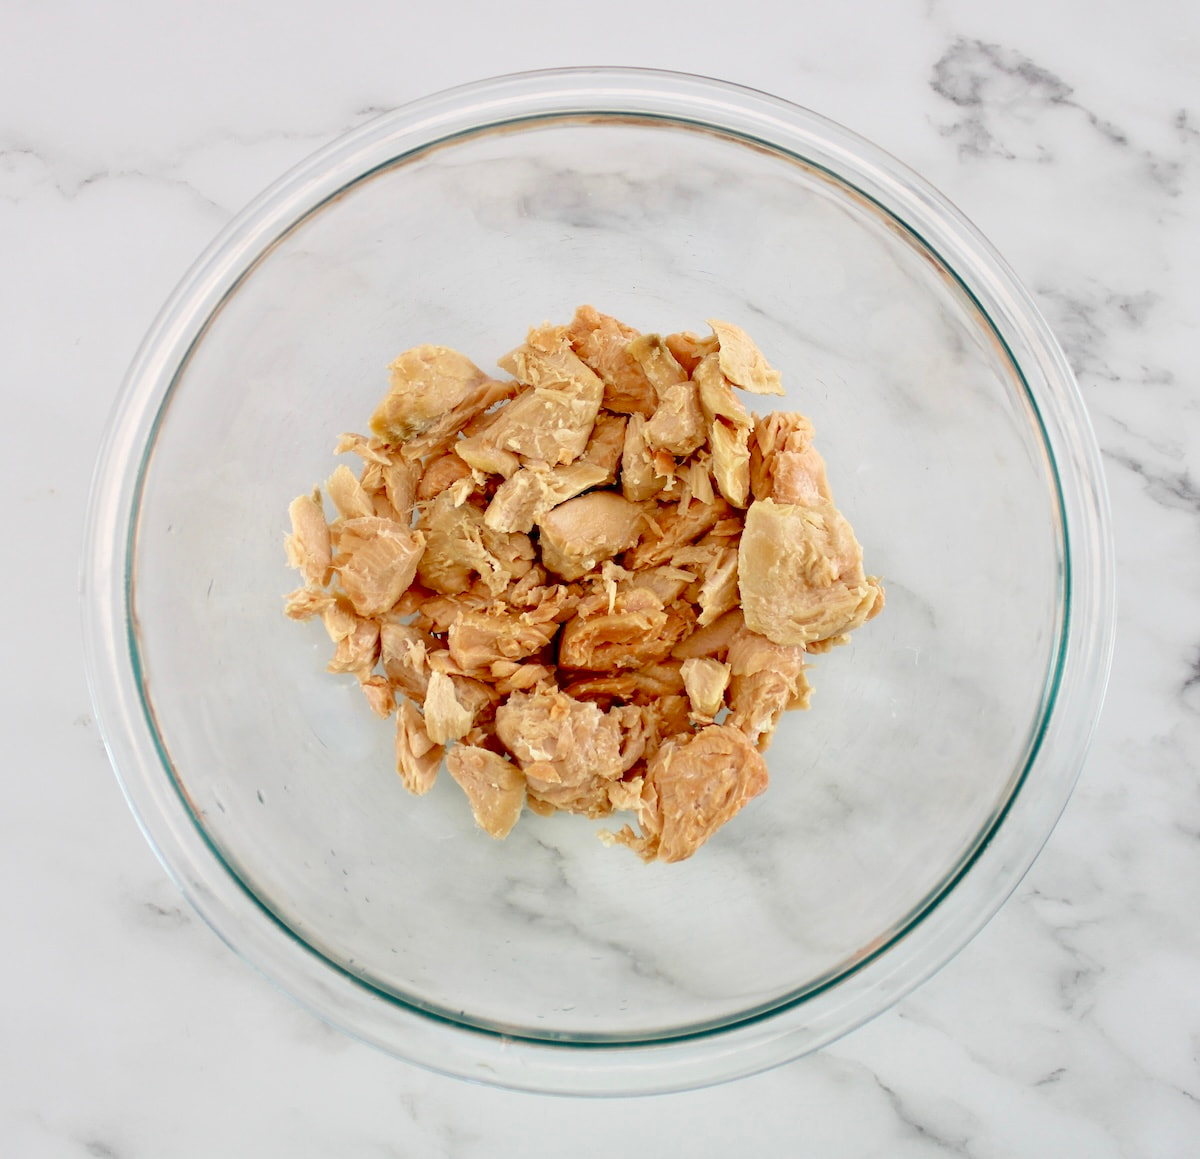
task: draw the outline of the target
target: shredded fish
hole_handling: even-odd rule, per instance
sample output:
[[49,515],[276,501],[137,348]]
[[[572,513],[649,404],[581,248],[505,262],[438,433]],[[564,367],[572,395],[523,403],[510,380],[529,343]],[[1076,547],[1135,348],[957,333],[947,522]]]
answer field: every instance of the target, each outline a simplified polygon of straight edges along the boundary
[[370,419],[370,435],[342,434],[334,453],[357,455],[361,469],[338,465],[325,483],[332,521],[319,489],[292,502],[285,555],[303,583],[285,598],[284,614],[297,621],[319,619],[334,648],[328,671],[356,679],[373,714],[395,718],[396,772],[411,794],[428,793],[443,763],[465,795],[478,826],[494,838],[505,838],[526,808],[544,817],[563,810],[592,818],[631,813],[633,823],[599,836],[653,861],[674,862],[690,857],[768,784],[764,752],[784,712],[809,707],[812,657],[842,644],[884,606],[883,586],[863,569],[861,547],[833,499],[810,420],[792,411],[751,416],[739,393],[783,394],[782,377],[740,326],[712,319],[710,335],[644,333],[583,305],[567,326],[538,326],[498,363],[511,378],[493,379],[466,356],[444,345],[414,346],[390,364],[390,388]]

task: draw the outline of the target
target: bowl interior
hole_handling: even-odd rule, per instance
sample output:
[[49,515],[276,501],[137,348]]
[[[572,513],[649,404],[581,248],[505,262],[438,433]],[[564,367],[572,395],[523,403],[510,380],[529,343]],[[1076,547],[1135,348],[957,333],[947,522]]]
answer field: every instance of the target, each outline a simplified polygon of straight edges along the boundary
[[[595,116],[539,121],[465,136],[374,171],[306,218],[263,255],[215,314],[172,386],[146,461],[130,569],[136,663],[165,763],[212,847],[265,909],[331,964],[402,1002],[478,1028],[563,1041],[648,1041],[720,1027],[827,987],[921,919],[980,847],[1022,778],[1047,710],[1062,613],[1063,538],[1053,473],[1035,411],[1010,356],[971,297],[923,241],[869,200],[803,160],[695,126]],[[857,530],[869,571],[885,577],[888,608],[847,646],[814,659],[812,710],[788,714],[768,755],[772,786],[688,863],[651,867],[595,839],[604,822],[527,815],[504,844],[477,833],[460,790],[444,773],[428,798],[410,798],[393,772],[392,728],[372,716],[351,678],[325,674],[330,646],[318,622],[298,627],[281,616],[281,596],[297,584],[281,548],[288,501],[331,473],[337,434],[364,428],[396,353],[421,341],[456,346],[485,368],[541,320],[565,321],[585,301],[644,330],[700,329],[710,316],[742,323],[785,376],[786,400],[814,421],[836,499]]]

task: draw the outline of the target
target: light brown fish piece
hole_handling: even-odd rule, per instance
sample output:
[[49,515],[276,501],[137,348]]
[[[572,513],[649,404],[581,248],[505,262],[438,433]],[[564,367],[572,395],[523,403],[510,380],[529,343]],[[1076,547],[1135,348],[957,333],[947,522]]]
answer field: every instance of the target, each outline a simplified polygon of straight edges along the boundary
[[322,587],[303,587],[292,592],[285,596],[284,615],[291,619],[299,621],[306,621],[317,616],[321,616],[335,605],[335,595]]
[[688,374],[676,360],[660,334],[652,333],[638,336],[628,342],[627,352],[639,365],[654,388],[658,403],[658,409],[662,406],[670,388],[688,382]]
[[[484,679],[488,674],[487,669],[465,669],[456,663],[448,648],[441,647],[429,650],[427,660],[431,676],[444,676],[450,681],[457,704],[466,714],[468,730],[486,722],[493,708],[502,698],[493,685]],[[446,709],[445,719],[452,728],[462,723],[445,694],[443,684],[439,681],[437,694],[441,699],[437,710]],[[427,691],[425,710],[428,719],[429,708]]]
[[359,623],[359,618],[348,598],[342,593],[333,593],[331,603],[321,611],[320,615],[325,629],[330,639],[335,645],[352,633]]
[[334,530],[337,552],[333,563],[340,585],[360,616],[375,616],[389,611],[414,579],[426,545],[425,536],[391,520],[372,516],[340,520]]
[[627,586],[632,589],[644,588],[654,593],[664,605],[670,604],[681,597],[687,587],[696,580],[692,572],[680,567],[661,565],[628,574]]
[[355,675],[361,682],[365,682],[371,675],[379,659],[380,653],[380,626],[375,620],[359,619],[351,632],[337,642],[334,656],[327,666],[327,671],[337,674],[346,673]]
[[510,370],[520,382],[531,387],[498,411],[495,419],[476,439],[482,444],[556,466],[570,463],[580,456],[587,446],[603,396],[603,384],[594,372],[574,353],[563,333],[531,332],[529,341],[501,359],[501,365]]
[[372,501],[359,480],[345,464],[338,466],[326,482],[325,489],[342,519],[369,518],[376,514]]
[[525,779],[518,768],[499,754],[478,746],[457,744],[445,756],[447,770],[467,796],[476,824],[493,838],[501,839],[507,836],[518,819],[525,802]]
[[695,384],[686,380],[668,387],[663,391],[658,409],[646,425],[643,436],[650,453],[665,451],[676,457],[684,458],[704,444],[706,433],[704,418],[699,406]]
[[700,627],[706,626],[738,605],[740,598],[738,580],[738,553],[736,548],[712,546],[711,561],[700,572],[702,582],[699,589],[697,601],[701,610],[697,622]]
[[515,691],[527,691],[544,682],[554,680],[555,668],[543,664],[532,662],[517,663],[510,661],[495,661],[491,666],[490,672],[497,693],[504,697]]
[[[478,579],[462,592],[450,595],[431,593],[422,598],[414,610],[412,623],[424,631],[445,635],[451,625],[462,612],[470,610],[484,610],[495,604],[495,598]],[[397,608],[405,606],[403,599]]]
[[663,490],[667,480],[666,476],[659,475],[656,469],[653,455],[646,441],[646,420],[639,414],[630,417],[625,429],[621,463],[621,484],[624,497],[635,503],[650,499]]
[[521,623],[534,624],[563,623],[572,616],[581,598],[580,592],[571,585],[563,584],[550,584],[529,592],[520,603],[514,603],[513,607],[520,607],[519,619]]
[[538,605],[544,597],[544,589],[549,581],[548,573],[539,563],[535,563],[525,575],[507,588],[503,594],[503,598],[510,606],[522,609]]
[[715,419],[710,425],[708,434],[712,457],[713,474],[719,491],[723,497],[736,507],[743,508],[748,504],[751,482],[751,454],[748,444],[749,431],[743,427],[732,427],[721,419]]
[[349,432],[340,435],[334,449],[334,454],[356,453],[365,465],[373,464],[382,467],[391,464],[393,460],[387,449],[387,445],[381,440],[355,433]]
[[698,364],[693,372],[693,377],[697,387],[698,403],[707,422],[711,424],[720,419],[736,429],[749,428],[752,424],[751,418],[740,399],[734,393],[732,385],[721,370],[718,355],[714,353],[707,356]]
[[449,652],[457,664],[465,670],[488,668],[498,660],[516,661],[537,653],[551,643],[558,629],[558,623],[541,624],[524,622],[507,610],[495,612],[466,611],[450,625],[448,635]]
[[714,659],[704,658],[693,658],[683,661],[680,669],[693,714],[704,722],[711,722],[723,706],[725,692],[730,680],[730,666]]
[[597,312],[593,307],[586,305],[578,308],[572,322],[566,329],[565,333],[575,352],[601,379],[604,387],[602,404],[606,410],[622,414],[638,414],[648,417],[654,413],[657,399],[652,385],[639,364],[627,350],[629,342],[638,337],[638,331],[621,323],[613,317]]
[[376,436],[388,443],[403,443],[427,432],[468,399],[487,381],[488,376],[464,355],[447,347],[426,344],[404,351],[389,365],[390,391],[371,417],[370,428]]
[[373,712],[385,719],[395,710],[396,705],[394,691],[389,681],[384,677],[376,675],[368,678],[361,685],[364,694]]
[[508,480],[521,468],[521,461],[513,452],[496,446],[488,441],[484,435],[477,435],[470,438],[461,439],[452,445],[453,452],[467,464],[473,471],[483,475],[497,474]]
[[681,476],[684,484],[684,492],[690,499],[702,504],[711,504],[715,502],[716,494],[714,490],[711,472],[711,456],[705,451],[701,450],[689,459]]
[[616,594],[613,611],[584,615],[578,614],[563,626],[559,647],[559,663],[564,667],[605,672],[641,667],[665,658],[690,625],[676,614],[672,623],[672,614],[649,589],[633,589]]
[[426,534],[425,550],[417,570],[421,583],[434,591],[452,595],[466,591],[477,574],[492,595],[498,595],[530,569],[536,554],[528,535],[500,532],[486,526],[484,512],[468,501],[456,506],[450,489],[436,497],[419,518],[418,525]]
[[401,456],[411,461],[421,460],[444,453],[458,445],[460,433],[469,433],[478,425],[489,421],[494,417],[489,412],[497,403],[512,398],[522,390],[521,384],[513,380],[499,380],[487,378],[424,433],[403,443],[400,447]]
[[727,379],[736,386],[755,393],[781,395],[785,394],[779,372],[770,366],[759,348],[742,328],[730,323],[710,318],[708,322],[719,342],[718,360],[720,369]]
[[775,412],[755,421],[753,435],[750,441],[750,476],[752,492],[757,499],[771,498],[784,503],[813,505],[821,501],[832,501],[824,461],[813,444],[814,429],[806,417],[797,413]]
[[594,424],[591,436],[579,461],[604,470],[605,476],[600,485],[614,484],[623,451],[627,421],[626,416],[600,411]]
[[768,786],[767,768],[762,758],[740,731],[727,725],[710,725],[683,743],[668,740],[648,763],[637,810],[637,820],[642,834],[635,834],[628,825],[607,839],[627,845],[647,861],[679,862],[691,856],[723,825]]
[[544,464],[534,464],[519,470],[498,487],[485,513],[485,522],[488,527],[504,532],[530,532],[535,524],[557,505],[608,480],[609,474],[604,467],[580,461],[552,469]]
[[577,579],[636,542],[643,524],[642,511],[635,505],[616,492],[594,491],[569,500],[553,508],[539,522],[542,563],[550,571],[567,580]]
[[[607,718],[616,722],[621,734],[620,761],[623,777],[643,759],[646,748],[648,735],[645,715],[639,706],[631,704],[609,708]],[[613,799],[609,793],[610,804]]]
[[579,700],[591,700],[606,704],[616,701],[640,705],[653,703],[661,698],[678,695],[684,691],[680,661],[668,660],[647,665],[639,669],[601,675],[589,674],[573,678],[564,685],[563,691]]
[[293,531],[284,541],[289,566],[299,570],[306,584],[314,586],[323,586],[329,582],[332,563],[332,553],[330,532],[325,517],[319,490],[314,490],[311,494],[297,497],[289,506],[289,515]]
[[430,674],[428,659],[429,653],[439,646],[434,636],[411,625],[384,622],[380,630],[381,663],[388,680],[408,698],[419,703],[424,703]]
[[471,477],[471,467],[460,457],[451,450],[432,460],[424,469],[417,485],[416,498],[420,501],[427,501],[435,497],[460,480]]
[[420,463],[399,459],[381,468],[383,492],[394,518],[404,526],[411,526],[414,518],[417,490],[421,473]]
[[604,783],[616,779],[623,772],[621,719],[605,713],[594,703],[579,701],[562,692],[542,685],[530,692],[513,692],[496,713],[497,735],[524,771],[530,793],[558,808],[599,817],[609,808]]
[[434,783],[445,752],[444,747],[433,742],[429,735],[420,712],[406,699],[398,705],[395,747],[397,770],[406,789],[414,795],[422,795],[428,792]]
[[830,503],[823,501],[813,506],[784,505],[768,499],[754,501],[747,511],[745,529],[739,545],[739,585],[746,626],[776,643],[804,645],[850,632],[878,613],[884,600],[880,582],[863,574],[861,551],[849,524]]
[[625,553],[621,563],[628,569],[636,571],[670,562],[677,551],[714,529],[718,522],[732,511],[726,502],[719,499],[712,504],[692,504],[681,514],[677,505],[659,503],[656,509],[647,513],[647,530],[637,546]]
[[744,618],[740,607],[725,613],[704,627],[699,627],[674,647],[671,654],[673,658],[680,660],[705,657],[715,659],[723,659],[726,655],[732,639],[743,626]]
[[718,350],[719,343],[715,334],[701,337],[690,331],[686,331],[666,335],[664,341],[669,351],[690,377],[694,376],[696,368],[703,359]]
[[424,703],[425,725],[430,737],[435,743],[444,745],[463,736],[471,728],[472,716],[457,699],[455,688],[450,677],[441,672],[434,671],[430,674]]
[[760,751],[765,751],[784,710],[808,708],[811,690],[805,675],[806,653],[802,646],[777,644],[743,627],[730,644],[728,659],[731,676],[728,700],[731,711],[726,723],[740,729]]
[[664,743],[673,740],[682,743],[694,735],[690,701],[687,696],[680,669],[680,689],[676,692],[666,693],[653,698],[641,698],[640,708],[644,719],[646,732],[646,760],[652,759]]

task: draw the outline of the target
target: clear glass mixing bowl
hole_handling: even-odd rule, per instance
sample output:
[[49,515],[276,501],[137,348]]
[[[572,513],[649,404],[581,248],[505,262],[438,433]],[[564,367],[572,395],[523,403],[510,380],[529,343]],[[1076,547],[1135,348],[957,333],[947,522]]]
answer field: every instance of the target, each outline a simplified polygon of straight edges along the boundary
[[[1042,847],[1073,785],[1100,706],[1111,648],[1113,597],[1110,532],[1098,453],[1070,371],[1046,324],[1002,260],[947,201],[888,155],[819,116],[763,94],[692,76],[588,68],[500,78],[419,101],[346,135],[285,176],[228,226],[164,307],[129,372],[97,468],[84,571],[85,630],[94,700],[120,780],[148,838],[194,908],[250,963],[329,1022],[412,1061],[474,1079],[551,1092],[623,1093],[678,1089],[750,1072],[812,1050],[875,1015],[949,959],[998,908]],[[648,866],[595,840],[596,822],[527,816],[504,844],[477,833],[459,790],[445,775],[427,799],[410,798],[393,772],[392,731],[372,716],[351,679],[327,676],[324,631],[284,620],[280,597],[295,584],[281,549],[288,500],[328,474],[337,433],[364,426],[395,353],[423,341],[452,345],[486,366],[536,322],[565,320],[585,301],[648,331],[695,328],[714,315],[744,324],[784,374],[787,400],[814,420],[836,495],[888,590],[886,613],[814,666],[812,711],[788,714],[767,757],[773,785],[688,863]]]

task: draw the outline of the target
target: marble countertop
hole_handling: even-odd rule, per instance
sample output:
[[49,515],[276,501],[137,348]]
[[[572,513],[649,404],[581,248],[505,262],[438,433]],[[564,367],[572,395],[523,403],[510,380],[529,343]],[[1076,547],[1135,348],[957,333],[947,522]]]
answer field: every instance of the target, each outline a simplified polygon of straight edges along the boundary
[[[1166,0],[1101,6],[1079,0],[873,4],[614,0],[600,10],[535,0],[520,5],[340,3],[17,3],[0,10],[0,389],[12,426],[1,472],[7,501],[5,775],[0,781],[0,924],[6,945],[0,991],[0,1154],[13,1157],[303,1156],[598,1157],[616,1153],[689,1155],[1156,1157],[1200,1155],[1200,381],[1194,351],[1200,284],[1200,8]],[[536,1097],[469,1085],[394,1061],[327,1028],[256,976],[186,908],[144,842],[111,774],[88,699],[79,644],[77,564],[92,457],[126,365],[160,303],[203,246],[245,202],[286,167],[375,112],[456,83],[521,69],[591,62],[691,70],[762,88],[820,111],[891,150],[954,200],[1012,263],[1057,331],[1076,371],[1103,450],[1114,513],[1120,598],[1116,659],[1104,716],[1077,790],[1045,851],[1007,906],[955,961],[890,1012],[813,1057],[710,1091],[610,1102]]]

